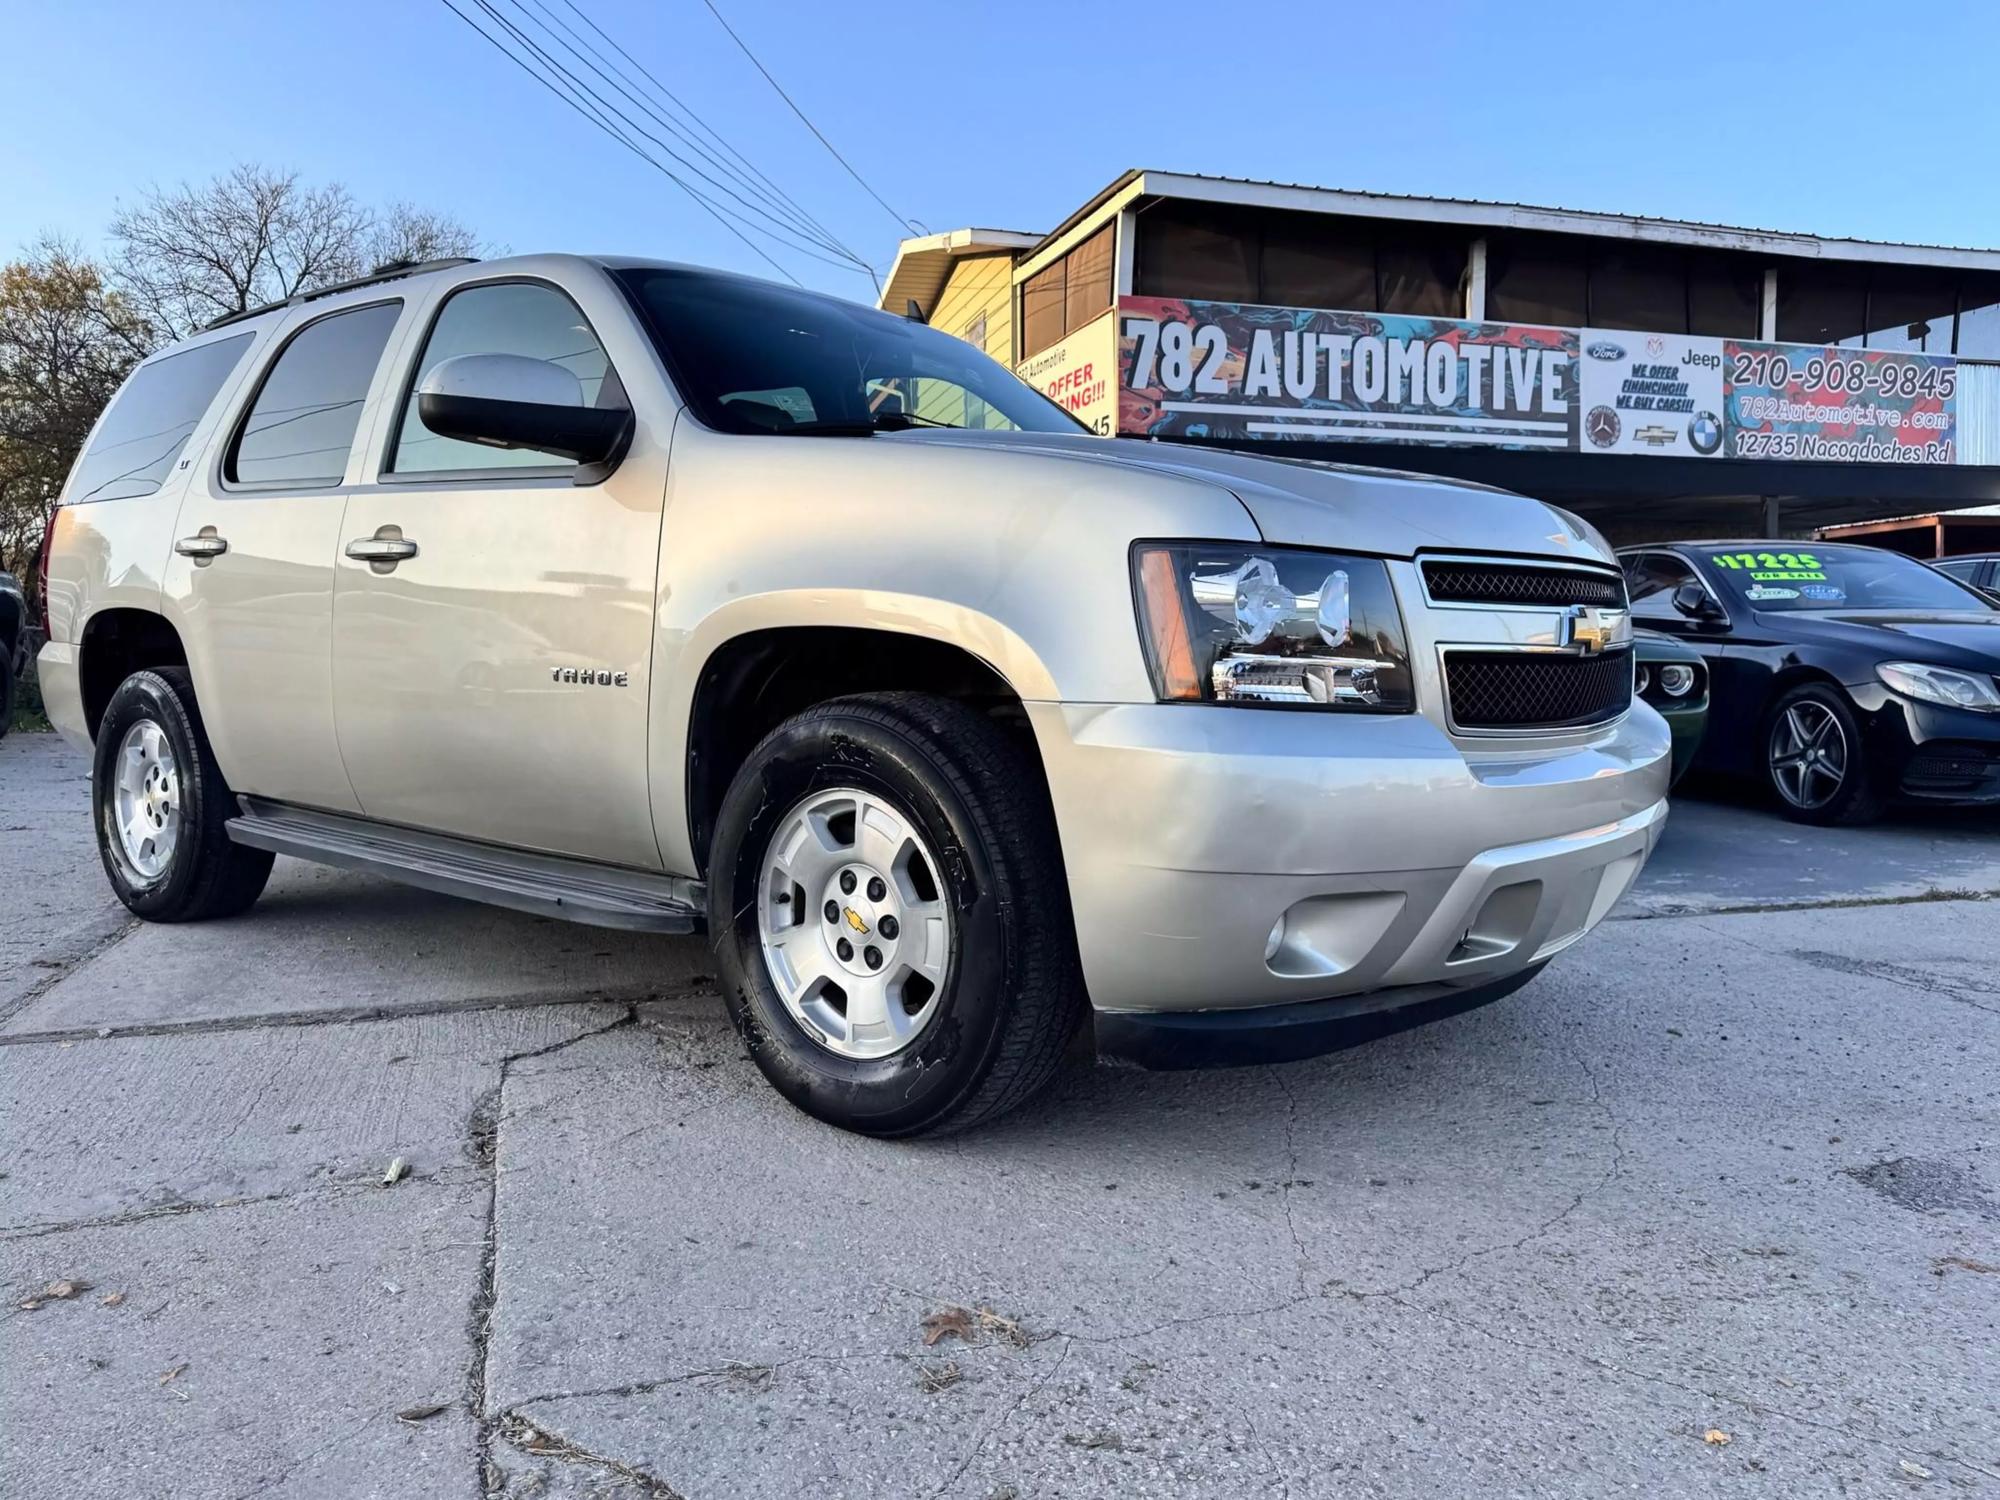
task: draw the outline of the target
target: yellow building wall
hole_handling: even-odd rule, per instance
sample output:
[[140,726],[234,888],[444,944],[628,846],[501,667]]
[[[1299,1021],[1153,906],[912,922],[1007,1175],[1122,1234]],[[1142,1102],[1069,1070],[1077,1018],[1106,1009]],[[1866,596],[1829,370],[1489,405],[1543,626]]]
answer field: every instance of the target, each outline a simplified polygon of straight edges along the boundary
[[[982,315],[986,323],[982,350],[1009,369],[1013,366],[1012,290],[1014,258],[1010,253],[963,258],[955,262],[929,320],[930,327],[964,339],[975,333]],[[936,381],[918,382],[917,415],[956,424],[1010,426],[991,410],[968,411],[965,393]]]

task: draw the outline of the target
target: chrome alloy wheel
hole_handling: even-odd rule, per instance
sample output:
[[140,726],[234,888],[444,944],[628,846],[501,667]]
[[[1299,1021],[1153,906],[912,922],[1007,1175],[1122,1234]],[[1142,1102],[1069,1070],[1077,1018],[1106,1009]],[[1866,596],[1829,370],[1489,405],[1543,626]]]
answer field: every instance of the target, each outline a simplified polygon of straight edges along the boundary
[[150,719],[140,719],[125,733],[117,753],[109,813],[122,857],[131,871],[146,883],[157,879],[169,868],[179,838],[182,816],[182,782],[172,746],[160,726]]
[[1769,763],[1772,779],[1782,797],[1794,807],[1809,811],[1825,807],[1840,791],[1847,777],[1850,748],[1838,716],[1825,705],[1808,699],[1792,704],[1773,725],[1769,749]]
[[813,793],[785,814],[768,844],[757,890],[759,934],[767,972],[788,1010],[827,1049],[857,1061],[884,1058],[910,1045],[934,1016],[949,972],[954,933],[935,858],[910,821],[879,795],[842,787]]

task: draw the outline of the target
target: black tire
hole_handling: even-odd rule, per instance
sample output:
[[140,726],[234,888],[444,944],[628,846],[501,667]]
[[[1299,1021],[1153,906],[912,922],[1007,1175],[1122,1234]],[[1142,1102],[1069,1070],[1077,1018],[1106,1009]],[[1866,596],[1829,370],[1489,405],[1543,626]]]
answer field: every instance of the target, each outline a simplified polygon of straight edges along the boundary
[[5,738],[11,726],[16,692],[16,678],[10,651],[0,651],[0,738]]
[[[115,690],[96,733],[93,773],[93,805],[101,858],[114,890],[129,910],[153,922],[197,921],[238,914],[255,902],[267,881],[275,856],[231,842],[223,825],[236,812],[236,801],[217,766],[206,737],[188,673],[184,668],[165,667],[132,674]],[[122,849],[111,792],[120,745],[130,730],[143,719],[153,721],[165,735],[177,764],[180,808],[179,837],[165,869],[151,879],[131,865]]]
[[[1776,700],[1766,717],[1760,742],[1765,786],[1784,815],[1793,821],[1819,826],[1858,825],[1878,819],[1885,803],[1876,782],[1876,768],[1867,750],[1859,722],[1844,692],[1826,683],[1807,683],[1789,689]],[[1816,773],[1812,796],[1825,796],[1814,805],[1801,805],[1777,764],[1782,752],[1790,750],[1795,739],[1788,717],[1796,707],[1813,727],[1826,726],[1823,747],[1839,752],[1839,788],[1827,792],[1824,772]]]
[[[753,750],[728,789],[718,819],[708,881],[710,938],[727,1004],[753,1058],[777,1090],[800,1109],[831,1125],[877,1137],[905,1137],[966,1129],[1021,1105],[1052,1079],[1083,1013],[1084,999],[1068,891],[1045,785],[1031,751],[986,716],[956,701],[911,693],[887,693],[832,700],[784,722]],[[811,792],[847,786],[888,798],[937,854],[942,892],[956,922],[954,952],[933,1018],[902,1051],[861,1061],[823,1046],[786,1007],[769,975],[758,932],[756,892],[768,843],[788,814]]]

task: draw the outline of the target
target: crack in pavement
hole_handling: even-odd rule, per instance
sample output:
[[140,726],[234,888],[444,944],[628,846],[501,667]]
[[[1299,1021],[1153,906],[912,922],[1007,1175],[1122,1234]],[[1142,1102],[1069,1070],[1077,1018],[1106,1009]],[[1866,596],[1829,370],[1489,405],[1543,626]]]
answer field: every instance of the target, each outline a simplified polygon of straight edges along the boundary
[[0,1036],[0,1047],[223,1033],[249,1030],[365,1024],[400,1019],[586,1004],[619,1004],[624,1006],[715,996],[713,982],[705,980],[684,986],[582,991],[567,989],[510,996],[465,998],[390,1005],[382,1003],[317,1011],[282,1011],[202,1020],[87,1026]]
[[1283,1092],[1287,1102],[1285,1122],[1285,1144],[1288,1160],[1287,1175],[1280,1183],[1281,1203],[1289,1232],[1298,1259],[1297,1283],[1300,1293],[1306,1290],[1308,1272],[1312,1267],[1311,1259],[1296,1223],[1291,1200],[1292,1191],[1298,1181],[1299,1159],[1296,1141],[1297,1098],[1289,1082],[1276,1067],[1269,1070],[1272,1078]]
[[[495,1416],[488,1413],[490,1348],[497,1305],[499,1150],[505,1087],[513,1064],[549,1055],[638,1023],[637,1003],[627,1003],[622,1014],[607,1023],[539,1047],[505,1055],[498,1062],[494,1084],[475,1101],[466,1129],[466,1154],[486,1175],[487,1197],[478,1279],[468,1310],[469,1358],[465,1385],[467,1405],[476,1426],[475,1454],[480,1485],[489,1491],[495,1438],[508,1437],[501,1424],[512,1412]],[[631,1470],[630,1476],[658,1486],[653,1493],[669,1498],[674,1494],[649,1476]],[[608,1463],[577,1449],[574,1456],[581,1461]]]
[[[382,1191],[385,1186],[373,1170],[363,1177],[263,1194],[204,1201],[181,1201],[108,1215],[0,1226],[0,1244],[88,1230],[123,1227],[157,1219],[222,1210],[261,1206],[297,1200],[333,1198],[355,1193]],[[397,1185],[399,1189],[432,1186],[461,1186],[461,1181],[440,1171],[420,1176],[409,1174]]]
[[1058,1376],[1071,1351],[1074,1342],[1066,1335],[1049,1335],[1064,1338],[1064,1346],[1046,1375],[1028,1385],[1003,1412],[980,1433],[952,1473],[931,1492],[930,1500],[938,1500],[958,1483],[984,1448],[1028,1401],[1045,1388]]
[[121,907],[114,907],[100,916],[93,931],[94,935],[85,947],[70,956],[50,958],[38,955],[38,961],[51,965],[51,972],[13,1000],[0,1006],[0,1025],[6,1024],[59,984],[71,977],[144,925]]
[[517,1450],[530,1456],[596,1467],[631,1481],[656,1500],[685,1500],[677,1490],[643,1469],[587,1450],[572,1441],[551,1432],[511,1409],[496,1420],[497,1435]]

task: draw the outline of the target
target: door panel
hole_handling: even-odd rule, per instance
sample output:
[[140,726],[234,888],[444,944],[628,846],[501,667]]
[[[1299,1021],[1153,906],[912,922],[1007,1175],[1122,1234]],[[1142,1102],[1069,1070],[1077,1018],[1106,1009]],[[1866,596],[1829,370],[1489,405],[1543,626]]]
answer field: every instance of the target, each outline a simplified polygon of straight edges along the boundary
[[332,709],[332,614],[335,558],[356,435],[369,431],[385,349],[402,316],[400,298],[329,311],[302,313],[282,334],[213,460],[192,477],[178,516],[163,585],[187,650],[198,702],[220,767],[233,790],[333,811],[360,811],[339,754]]
[[[334,695],[342,756],[364,813],[383,821],[496,843],[650,869],[661,867],[649,809],[647,738],[654,595],[665,489],[665,446],[642,419],[629,450],[606,479],[579,485],[574,468],[546,455],[479,447],[439,437],[423,427],[408,392],[434,364],[462,354],[505,353],[557,363],[574,375],[585,404],[622,405],[626,399],[590,323],[567,293],[547,282],[517,279],[466,283],[445,295],[400,384],[402,406],[385,411],[382,475],[349,495],[334,589]],[[374,561],[347,556],[345,546],[385,536],[416,544],[414,556]]]

